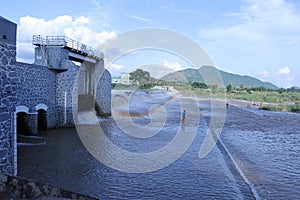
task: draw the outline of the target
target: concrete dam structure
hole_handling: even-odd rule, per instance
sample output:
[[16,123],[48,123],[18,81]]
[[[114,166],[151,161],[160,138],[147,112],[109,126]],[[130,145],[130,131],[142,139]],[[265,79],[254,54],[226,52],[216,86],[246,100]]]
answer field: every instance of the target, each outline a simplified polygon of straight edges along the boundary
[[33,64],[29,64],[16,61],[16,39],[17,25],[14,23],[0,16],[0,100],[1,104],[0,109],[0,171],[4,173],[15,175],[17,174],[17,141],[18,135],[36,135],[39,131],[54,128],[74,126],[77,118],[72,115],[78,112],[95,109],[98,115],[107,116],[111,115],[111,75],[104,67],[103,54],[102,52],[83,44],[63,36],[50,36],[44,37],[37,35],[33,37],[33,44],[35,47],[35,60]]

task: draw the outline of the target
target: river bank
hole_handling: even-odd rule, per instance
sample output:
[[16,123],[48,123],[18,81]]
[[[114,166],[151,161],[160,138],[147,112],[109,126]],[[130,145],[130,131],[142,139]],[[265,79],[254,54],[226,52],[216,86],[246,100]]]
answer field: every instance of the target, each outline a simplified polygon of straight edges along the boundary
[[178,92],[184,96],[189,96],[194,95],[200,98],[217,99],[227,99],[228,103],[235,105],[250,107],[256,107],[263,110],[274,111],[300,113],[300,92],[290,92],[282,93],[273,91],[253,92],[255,91],[249,92],[245,91],[231,92],[213,92],[206,90],[201,89],[189,90],[183,89]]

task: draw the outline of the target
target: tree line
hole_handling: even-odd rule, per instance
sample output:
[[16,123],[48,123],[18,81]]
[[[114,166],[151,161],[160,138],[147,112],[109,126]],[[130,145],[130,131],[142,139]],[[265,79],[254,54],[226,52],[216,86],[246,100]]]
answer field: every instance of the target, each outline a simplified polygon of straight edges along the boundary
[[[136,70],[130,73],[129,72],[130,76],[129,79],[132,80],[133,84],[138,86],[138,88],[143,89],[149,89],[157,85],[160,86],[169,85],[174,86],[179,85],[187,87],[185,88],[200,89],[210,89],[215,90],[219,87],[215,86],[211,86],[206,84],[202,82],[184,82],[186,83],[180,82],[181,83],[175,82],[169,82],[151,77],[151,76],[150,72],[140,69],[136,69]],[[298,87],[293,87],[285,89],[286,88],[281,88],[277,90],[272,89],[268,89],[262,86],[254,87],[246,87],[243,83],[238,86],[233,85],[229,83],[226,87],[226,91],[228,92],[241,91],[247,91],[248,93],[255,92],[274,91],[278,91],[279,93],[288,92],[300,92],[300,88]],[[113,87],[117,85],[113,84]]]

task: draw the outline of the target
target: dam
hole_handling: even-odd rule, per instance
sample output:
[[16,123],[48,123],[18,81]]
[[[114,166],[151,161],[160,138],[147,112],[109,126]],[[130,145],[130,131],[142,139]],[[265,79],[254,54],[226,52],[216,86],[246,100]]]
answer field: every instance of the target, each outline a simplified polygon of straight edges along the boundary
[[111,75],[104,67],[103,52],[64,36],[46,36],[34,35],[32,42],[35,48],[34,59],[34,63],[30,64],[16,61],[16,47],[17,25],[14,23],[0,16],[0,97],[0,139],[0,171],[6,174],[17,175],[17,160],[18,136],[27,136],[38,135],[39,131],[55,128],[66,127],[73,127],[77,121],[74,118],[74,111],[79,112],[87,110],[95,110],[99,116],[111,116]]

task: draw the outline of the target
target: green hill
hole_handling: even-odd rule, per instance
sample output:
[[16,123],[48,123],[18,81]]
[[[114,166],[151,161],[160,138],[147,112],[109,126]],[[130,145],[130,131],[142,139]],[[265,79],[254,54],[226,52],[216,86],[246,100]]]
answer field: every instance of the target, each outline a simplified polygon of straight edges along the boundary
[[[172,73],[168,74],[160,79],[166,81],[171,82],[197,82],[204,83],[204,81],[201,75],[202,74],[211,74],[215,71],[215,67],[206,66],[204,66],[198,69],[192,69],[190,68]],[[219,70],[219,71],[224,83],[224,87],[230,84],[233,86],[238,87],[242,84],[243,84],[245,88],[258,87],[262,86],[267,89],[279,89],[278,87],[271,83],[262,81],[253,77],[247,76],[243,76],[226,72]]]

